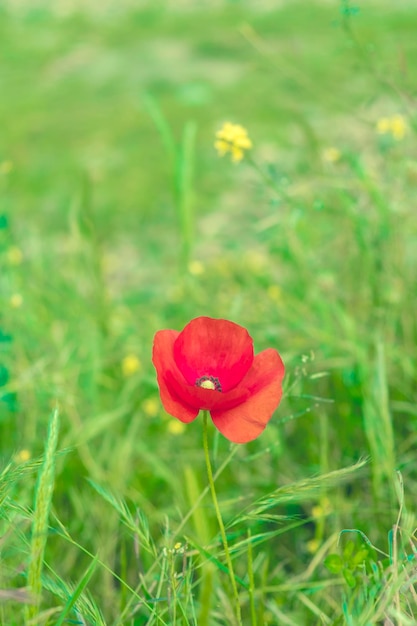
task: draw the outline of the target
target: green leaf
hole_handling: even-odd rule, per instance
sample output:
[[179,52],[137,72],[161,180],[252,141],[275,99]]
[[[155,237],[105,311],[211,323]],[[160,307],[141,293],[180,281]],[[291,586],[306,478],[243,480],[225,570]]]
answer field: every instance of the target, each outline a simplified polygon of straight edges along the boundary
[[336,574],[340,573],[342,571],[343,567],[343,562],[341,558],[338,554],[331,554],[326,557],[324,561],[324,565],[331,573]]
[[351,560],[352,565],[357,566],[361,564],[366,560],[369,555],[369,551],[365,548],[361,548],[355,555],[354,554]]
[[356,579],[352,571],[348,569],[344,569],[343,571],[343,575],[345,579],[346,582],[351,589],[355,588],[357,583]]
[[355,543],[352,541],[348,541],[345,546],[343,552],[344,559],[347,563],[348,562],[350,561],[354,553],[355,547]]

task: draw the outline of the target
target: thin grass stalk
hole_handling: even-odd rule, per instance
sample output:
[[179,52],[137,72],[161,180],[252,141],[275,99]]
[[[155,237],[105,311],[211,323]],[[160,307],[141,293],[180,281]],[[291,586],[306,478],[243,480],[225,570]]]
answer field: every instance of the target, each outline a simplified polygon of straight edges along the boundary
[[291,206],[294,202],[289,194],[285,192],[285,190],[279,186],[273,176],[259,165],[250,154],[245,157],[247,161],[260,176],[266,186],[276,193],[279,199],[286,202]]
[[[373,367],[373,374],[366,395],[364,409],[364,424],[373,463],[373,486],[375,499],[381,509],[387,511],[391,514],[395,505],[395,446],[392,419],[389,405],[388,386],[385,362],[384,347],[381,341],[377,341],[375,360]],[[366,367],[363,377],[371,377]]]
[[239,595],[231,557],[224,524],[221,513],[217,497],[213,476],[208,443],[208,412],[203,410],[203,445],[208,478],[212,499],[216,515],[220,531],[230,580],[234,597],[235,611],[236,616],[239,626],[243,626],[241,614]]
[[[397,486],[398,495],[400,496],[399,501],[399,509],[397,519],[393,529],[393,577],[395,577],[396,587],[396,591],[393,599],[395,608],[399,617],[401,613],[400,588],[402,587],[398,583],[398,577],[401,566],[399,562],[398,545],[398,533],[400,532],[404,501],[404,492],[402,478],[401,474],[397,472],[397,476],[399,484],[399,489]],[[398,626],[403,626],[403,622],[400,616],[398,619]]]
[[169,157],[172,168],[175,162],[177,150],[172,132],[167,121],[155,99],[148,93],[145,93],[143,97],[143,102],[155,125],[159,133],[165,149]]
[[[200,608],[199,612],[198,621],[199,626],[209,626],[213,591],[214,568],[212,563],[208,562],[203,564],[201,577],[199,585],[199,604]],[[201,507],[192,506],[192,519],[199,542],[206,546],[209,543],[211,535],[210,528],[210,523]],[[187,465],[184,472],[186,491],[191,505],[197,502],[201,491],[194,472],[191,466]]]
[[175,192],[176,208],[178,215],[181,237],[181,259],[184,272],[186,271],[190,262],[194,232],[192,198],[192,191],[196,129],[196,124],[188,121],[184,128],[181,145],[177,155],[175,177]]
[[26,610],[26,624],[38,614],[41,600],[43,563],[48,533],[48,523],[54,486],[55,468],[55,455],[59,431],[59,416],[58,409],[55,409],[50,418],[43,465],[40,471],[35,497],[34,517],[32,527],[32,537],[30,551],[30,560],[28,572],[28,583],[33,595],[33,604]]
[[[210,490],[210,486],[206,486],[201,492],[197,499],[194,501],[193,505],[181,521],[175,532],[175,536],[178,537],[188,521],[194,514],[194,512],[200,505]],[[237,447],[234,447],[226,458],[220,466],[216,471],[213,476],[215,482],[218,478],[229,464],[229,463],[237,451]]]
[[96,557],[90,564],[76,587],[73,591],[64,608],[56,622],[54,626],[61,626],[67,621],[69,616],[76,605],[78,600],[84,591],[90,580],[97,566],[98,558]]
[[249,595],[251,618],[251,622],[252,626],[257,626],[257,616],[255,602],[255,585],[253,565],[253,555],[251,537],[251,533],[248,529],[248,549],[247,554],[248,568],[249,590]]
[[148,94],[144,95],[143,101],[159,133],[170,162],[175,206],[179,224],[181,243],[181,263],[183,272],[187,270],[191,254],[194,232],[194,220],[192,202],[192,192],[195,146],[195,140],[197,127],[194,121],[187,122],[184,128],[181,142],[178,146],[170,127],[155,99]]

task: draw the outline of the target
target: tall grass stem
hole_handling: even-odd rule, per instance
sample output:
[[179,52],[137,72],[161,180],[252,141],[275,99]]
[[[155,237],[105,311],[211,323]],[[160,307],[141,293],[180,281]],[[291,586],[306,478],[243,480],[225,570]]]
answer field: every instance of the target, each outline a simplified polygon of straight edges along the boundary
[[194,163],[195,141],[197,127],[194,122],[190,121],[185,125],[180,146],[177,153],[175,168],[175,204],[179,222],[181,237],[181,259],[184,271],[187,271],[191,258],[194,230],[194,221],[192,200],[193,194],[193,179]]
[[177,144],[169,124],[155,99],[146,93],[143,100],[146,107],[159,133],[169,160],[172,173],[172,180],[175,210],[177,214],[180,234],[180,259],[182,270],[185,274],[188,269],[191,256],[194,233],[194,219],[192,202],[193,192],[193,182],[195,151],[195,140],[197,128],[195,122],[189,121],[185,124],[180,142]]
[[34,517],[32,527],[32,537],[30,551],[30,560],[28,574],[28,583],[33,595],[33,604],[26,610],[26,623],[35,624],[34,619],[38,613],[41,601],[43,565],[48,533],[48,523],[54,486],[55,468],[55,459],[59,430],[59,416],[58,409],[55,409],[50,418],[44,457],[44,462],[40,471],[35,497]]

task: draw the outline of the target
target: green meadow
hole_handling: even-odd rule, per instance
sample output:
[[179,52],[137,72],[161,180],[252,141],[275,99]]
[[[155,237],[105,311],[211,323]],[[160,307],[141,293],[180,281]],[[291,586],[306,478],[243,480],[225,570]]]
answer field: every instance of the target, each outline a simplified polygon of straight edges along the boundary
[[[218,1],[3,0],[0,15],[0,626],[412,626],[417,623],[417,447],[416,362],[417,354],[417,113],[417,5],[410,0]],[[257,353],[268,348],[278,350],[286,366],[283,398],[263,434],[247,444],[233,444],[208,423],[208,441],[216,498],[210,488],[205,459],[202,415],[187,425],[164,412],[152,360],[153,336],[161,329],[179,330],[199,315],[230,320],[248,329]],[[237,163],[215,149],[216,134],[226,122],[243,126],[253,145]]]

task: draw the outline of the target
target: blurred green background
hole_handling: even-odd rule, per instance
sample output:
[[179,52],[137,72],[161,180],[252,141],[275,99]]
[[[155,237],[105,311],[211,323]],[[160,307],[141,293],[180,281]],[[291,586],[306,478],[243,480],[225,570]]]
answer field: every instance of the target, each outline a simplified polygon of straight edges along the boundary
[[[166,519],[173,531],[205,484],[199,419],[184,429],[161,411],[151,357],[153,333],[162,328],[180,328],[199,314],[227,318],[247,327],[258,351],[270,346],[280,350],[287,367],[285,399],[261,439],[239,449],[219,484],[226,518],[280,486],[369,458],[360,479],[335,486],[328,499],[327,486],[278,510],[305,523],[260,547],[256,572],[266,589],[306,570],[317,550],[343,528],[358,528],[384,549],[399,508],[396,470],[401,470],[411,511],[415,496],[416,426],[415,383],[416,343],[416,161],[417,8],[414,2],[257,2],[220,0],[216,2],[9,2],[0,6],[0,228],[0,390],[1,455],[19,464],[42,454],[50,411],[58,402],[62,422],[53,513],[76,541],[116,571],[126,559],[125,579],[135,578],[131,544],[122,532],[120,518],[85,479],[89,478],[124,497],[147,516],[156,546],[164,542]],[[24,585],[22,570],[35,477],[12,484],[15,499],[27,513],[4,514],[3,524],[18,528],[5,554],[4,586]],[[249,157],[237,165],[215,154],[215,133],[226,120],[245,126],[254,145]],[[86,559],[79,547],[67,546],[64,554],[56,520],[46,556],[62,581],[82,573]],[[277,599],[276,590],[263,623],[276,623],[281,605],[296,625],[321,623],[294,588]],[[95,596],[109,623],[147,623],[122,620],[123,594],[103,568]],[[337,622],[343,611],[321,587],[314,605]],[[226,440],[214,438],[214,461],[220,465],[231,447]],[[325,548],[307,582],[329,575],[321,563],[334,543]],[[204,542],[204,533],[195,520],[186,532]],[[316,522],[312,505],[321,505],[321,522]]]

